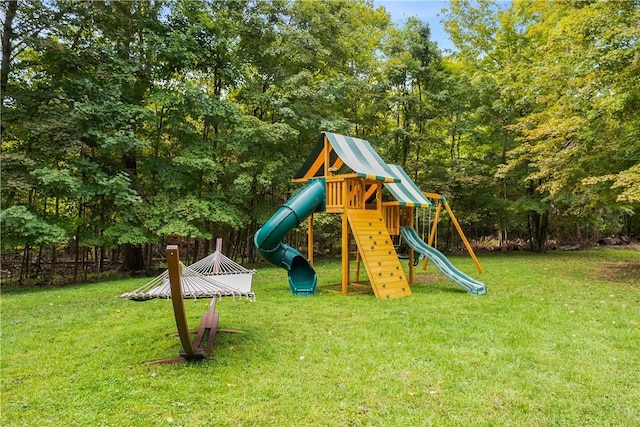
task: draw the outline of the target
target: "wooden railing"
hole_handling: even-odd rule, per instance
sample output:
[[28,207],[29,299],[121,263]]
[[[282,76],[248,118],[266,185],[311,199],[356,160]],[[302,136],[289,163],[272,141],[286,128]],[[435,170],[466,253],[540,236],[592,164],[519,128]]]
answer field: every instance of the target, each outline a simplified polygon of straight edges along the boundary
[[336,177],[328,177],[326,180],[326,212],[331,213],[338,213],[343,212],[345,187],[346,187],[344,179]]
[[331,213],[340,213],[344,211],[345,207],[351,209],[364,209],[367,196],[367,190],[370,190],[372,185],[378,185],[373,181],[369,181],[354,175],[347,176],[343,175],[328,177],[326,179],[326,212]]
[[350,209],[364,209],[364,189],[365,185],[362,179],[349,179],[344,182],[346,182],[347,192],[347,196],[345,200],[345,205]]
[[383,203],[383,213],[386,225],[390,235],[400,235],[400,226],[413,226],[413,208],[405,206],[400,206],[397,202]]
[[400,206],[396,204],[397,205],[384,205],[383,210],[383,215],[385,220],[386,226],[388,230],[390,235],[399,235],[400,232],[399,227],[400,210]]
[[[358,177],[354,175],[344,175],[332,176],[326,178],[326,213],[342,213],[346,209],[356,209],[375,208],[375,201],[371,206],[365,202],[374,195],[378,183]],[[383,203],[382,211],[388,230],[391,235],[399,235],[400,231],[399,229],[400,225],[412,225],[411,208],[407,207],[399,206],[397,202]]]

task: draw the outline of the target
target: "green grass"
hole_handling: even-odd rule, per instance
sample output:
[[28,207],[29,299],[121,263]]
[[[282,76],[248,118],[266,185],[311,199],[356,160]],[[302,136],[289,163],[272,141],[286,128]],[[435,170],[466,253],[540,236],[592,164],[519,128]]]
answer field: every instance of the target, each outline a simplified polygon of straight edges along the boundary
[[[129,302],[115,296],[141,286],[147,279],[132,279],[66,287],[4,291],[2,296],[1,383],[1,426],[179,426],[369,426],[640,426],[640,252],[613,250],[537,254],[481,255],[486,273],[480,277],[467,257],[452,257],[456,266],[487,283],[488,296],[471,296],[429,267],[424,282],[414,286],[411,298],[377,301],[372,295],[342,296],[323,291],[310,299],[290,295],[284,270],[260,265],[254,280],[257,302],[223,300],[218,303],[221,328],[242,329],[243,334],[219,333],[212,360],[193,364],[149,365],[144,363],[177,355],[179,348],[170,301]],[[340,281],[339,261],[322,262],[317,266],[320,284]],[[191,328],[196,326],[209,301],[185,301]]]

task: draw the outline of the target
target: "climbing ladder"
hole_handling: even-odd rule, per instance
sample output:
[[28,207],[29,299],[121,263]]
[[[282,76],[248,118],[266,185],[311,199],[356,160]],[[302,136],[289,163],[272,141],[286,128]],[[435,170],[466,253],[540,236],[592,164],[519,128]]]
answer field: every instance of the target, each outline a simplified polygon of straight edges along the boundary
[[398,258],[381,212],[374,210],[364,210],[348,209],[347,216],[351,231],[355,239],[371,285],[377,299],[386,299],[404,297],[410,295],[411,291],[404,272]]

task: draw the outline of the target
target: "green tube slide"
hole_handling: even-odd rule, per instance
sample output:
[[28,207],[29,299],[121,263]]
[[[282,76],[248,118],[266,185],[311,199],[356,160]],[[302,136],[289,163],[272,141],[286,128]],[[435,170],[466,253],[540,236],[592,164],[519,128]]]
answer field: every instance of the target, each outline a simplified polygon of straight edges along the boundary
[[254,242],[259,254],[267,261],[288,271],[288,281],[293,294],[303,296],[314,295],[316,291],[317,275],[307,258],[298,251],[282,241],[287,232],[296,227],[306,218],[314,212],[324,210],[326,193],[325,179],[314,179],[280,207],[274,214],[256,233],[254,237]]
[[465,289],[471,294],[480,295],[487,294],[486,286],[482,283],[472,278],[456,268],[449,260],[446,256],[436,249],[430,246],[422,240],[413,228],[409,227],[401,227],[401,233],[402,237],[412,249],[424,257],[429,258],[444,275]]

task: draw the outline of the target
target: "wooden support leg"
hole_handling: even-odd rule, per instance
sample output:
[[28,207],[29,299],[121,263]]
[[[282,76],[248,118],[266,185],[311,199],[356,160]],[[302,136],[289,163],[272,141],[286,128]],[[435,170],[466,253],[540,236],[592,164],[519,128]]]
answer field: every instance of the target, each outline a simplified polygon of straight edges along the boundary
[[347,296],[348,292],[348,286],[350,278],[349,265],[349,242],[348,225],[348,221],[346,211],[342,215],[342,275],[341,273],[342,294]]
[[455,227],[469,254],[476,266],[479,273],[483,274],[483,269],[478,260],[460,225],[452,211],[447,201],[445,199],[444,204],[445,208],[450,217],[451,220]]
[[167,256],[172,302],[178,333],[182,347],[180,355],[186,359],[193,360],[205,358],[202,351],[194,348],[190,340],[189,332],[182,293],[178,246],[170,244],[167,248]]
[[[202,351],[204,357],[208,358],[211,352],[215,339],[219,318],[219,314],[215,312],[216,299],[214,297],[210,303],[208,311],[203,315],[193,343],[194,348]],[[204,345],[202,344],[204,339]]]
[[[436,237],[438,223],[442,207],[441,201],[439,199],[437,206],[434,221],[429,236],[428,245],[435,247],[434,244]],[[423,270],[426,270],[428,262],[428,258],[425,257],[423,266]]]
[[[216,303],[216,299],[212,298],[208,308],[207,312],[203,314],[199,327],[195,332],[195,339],[191,342],[191,333],[188,328],[181,285],[181,276],[178,249],[177,245],[171,245],[167,247],[167,257],[169,269],[169,278],[175,319],[179,338],[182,346],[179,356],[181,357],[165,359],[153,362],[159,364],[174,363],[186,361],[197,361],[209,358],[214,344],[216,335],[218,331],[219,314],[215,312]],[[234,330],[224,330],[228,332],[242,332]]]

